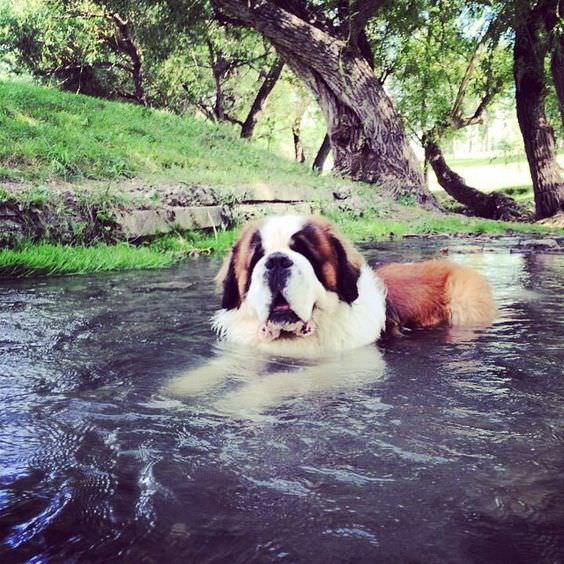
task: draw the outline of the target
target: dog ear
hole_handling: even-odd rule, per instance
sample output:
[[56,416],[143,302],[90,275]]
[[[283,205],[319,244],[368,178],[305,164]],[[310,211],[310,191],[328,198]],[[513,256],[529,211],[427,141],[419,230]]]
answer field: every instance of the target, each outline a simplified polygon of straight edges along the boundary
[[223,309],[234,309],[240,307],[250,283],[250,273],[263,254],[259,229],[262,219],[244,227],[238,237],[229,255],[225,260],[216,278],[219,290],[223,292],[222,305]]
[[336,278],[337,292],[340,299],[350,304],[356,300],[359,296],[358,287],[358,280],[360,276],[360,267],[351,260],[343,244],[338,236],[330,235],[331,241],[337,260]]
[[222,308],[227,309],[234,309],[239,307],[241,303],[241,297],[239,291],[238,282],[235,269],[235,262],[237,258],[238,248],[238,243],[233,248],[229,255],[225,260],[215,280],[223,291],[222,302]]

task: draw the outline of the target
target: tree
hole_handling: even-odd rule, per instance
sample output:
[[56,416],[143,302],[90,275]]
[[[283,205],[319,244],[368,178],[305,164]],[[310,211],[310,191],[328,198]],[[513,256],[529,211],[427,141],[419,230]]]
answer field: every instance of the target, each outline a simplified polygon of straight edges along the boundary
[[414,195],[420,203],[434,205],[435,200],[425,187],[422,174],[411,149],[400,117],[376,77],[370,65],[372,55],[366,39],[365,25],[383,3],[365,0],[316,4],[298,0],[259,0],[251,2],[244,0],[212,0],[221,20],[254,28],[271,42],[281,57],[298,77],[313,91],[324,113],[337,172],[359,180],[381,184],[384,189],[396,195],[405,194]]
[[560,23],[555,29],[552,46],[551,67],[552,76],[557,96],[562,128],[564,129],[564,23]]
[[489,8],[481,7],[469,12],[467,3],[451,0],[441,0],[428,5],[421,13],[419,21],[412,17],[409,26],[405,23],[409,15],[396,12],[396,19],[384,22],[386,39],[390,44],[376,60],[383,61],[376,72],[384,79],[389,77],[397,94],[398,107],[424,150],[426,171],[428,164],[432,167],[439,183],[451,197],[464,205],[472,214],[493,219],[513,219],[521,215],[516,203],[505,195],[493,193],[488,194],[468,185],[446,162],[441,146],[463,128],[482,123],[487,106],[511,83],[511,62],[506,43],[502,41],[497,14]]
[[[514,26],[515,31],[514,58],[514,73],[517,116],[523,139],[534,189],[536,212],[537,218],[546,218],[564,210],[564,182],[561,169],[556,159],[555,140],[554,131],[547,118],[544,103],[547,92],[545,70],[545,60],[550,50],[554,37],[555,28],[558,23],[558,0],[540,0],[532,6],[526,1],[518,0],[515,7]],[[556,78],[557,90],[560,94],[558,77],[560,69],[556,69]],[[557,49],[556,60],[562,56]]]
[[263,81],[254,99],[248,114],[241,126],[241,138],[252,138],[256,124],[260,115],[264,109],[268,96],[272,91],[281,74],[284,64],[282,60],[276,58],[274,62],[264,77]]

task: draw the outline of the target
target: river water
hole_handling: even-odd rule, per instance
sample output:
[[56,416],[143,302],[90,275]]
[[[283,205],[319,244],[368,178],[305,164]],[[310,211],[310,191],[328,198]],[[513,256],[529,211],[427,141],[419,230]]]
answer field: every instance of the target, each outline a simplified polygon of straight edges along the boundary
[[[451,259],[480,269],[491,279],[501,315],[494,327],[479,332],[438,330],[417,331],[338,358],[312,362],[262,357],[251,351],[222,349],[215,345],[208,321],[218,302],[212,283],[219,259],[199,258],[170,270],[1,283],[0,300],[0,562],[219,562],[548,563],[564,562],[564,435],[563,320],[564,255],[510,253],[501,245],[493,252],[477,253],[449,241]],[[405,242],[363,249],[371,263],[432,257],[445,242]]]

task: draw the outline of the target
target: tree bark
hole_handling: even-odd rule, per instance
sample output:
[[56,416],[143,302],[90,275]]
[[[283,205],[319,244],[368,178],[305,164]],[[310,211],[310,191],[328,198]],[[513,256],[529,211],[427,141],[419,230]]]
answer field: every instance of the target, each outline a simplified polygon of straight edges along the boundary
[[318,151],[312,166],[312,170],[319,172],[322,172],[324,167],[325,162],[331,150],[330,140],[328,134],[326,134],[323,139],[322,143]]
[[301,140],[300,132],[301,128],[301,122],[302,116],[297,116],[292,125],[292,132],[294,148],[295,160],[300,163],[304,163],[306,159],[303,147]]
[[364,56],[327,31],[317,27],[269,0],[213,0],[215,7],[226,16],[254,28],[269,40],[292,70],[314,93],[326,118],[336,171],[353,179],[381,185],[382,189],[396,196],[404,194],[415,195],[420,204],[437,206],[435,199],[425,187],[422,173],[407,139],[401,119],[378,81]]
[[278,58],[269,70],[255,98],[247,116],[242,126],[241,133],[241,138],[252,138],[256,124],[260,115],[264,109],[266,104],[266,100],[274,87],[280,76],[284,65],[283,61]]
[[439,183],[444,190],[456,200],[464,205],[475,215],[490,219],[513,220],[521,216],[514,200],[504,195],[496,193],[486,194],[466,184],[463,178],[451,169],[446,162],[438,144],[431,139],[427,139],[424,144],[426,161],[431,165]]
[[533,10],[529,11],[524,18],[519,19],[524,22],[515,28],[514,63],[514,77],[516,89],[516,102],[517,116],[523,139],[533,184],[536,212],[538,219],[549,217],[564,209],[564,183],[561,169],[556,159],[555,141],[554,132],[547,119],[544,106],[546,91],[544,71],[544,61],[547,51],[546,39],[542,35],[541,25],[554,0],[540,0]]
[[116,33],[114,41],[116,49],[126,55],[131,60],[131,73],[134,84],[134,90],[133,99],[146,107],[148,104],[144,88],[144,80],[142,63],[140,54],[134,41],[130,29],[129,22],[116,13],[112,13],[108,16],[113,22],[116,28]]

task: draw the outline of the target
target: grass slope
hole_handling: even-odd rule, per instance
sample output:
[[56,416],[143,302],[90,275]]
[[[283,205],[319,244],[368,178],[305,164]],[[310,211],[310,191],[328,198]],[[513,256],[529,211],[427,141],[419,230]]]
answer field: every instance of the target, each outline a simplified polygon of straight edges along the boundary
[[240,139],[232,126],[212,123],[190,117],[180,117],[164,111],[148,109],[132,104],[108,101],[13,81],[0,81],[0,178],[30,180],[40,182],[53,177],[74,181],[85,179],[115,179],[132,176],[167,181],[183,181],[222,187],[258,185],[311,186],[323,187],[336,184],[335,180],[310,173],[300,165],[285,160]]

